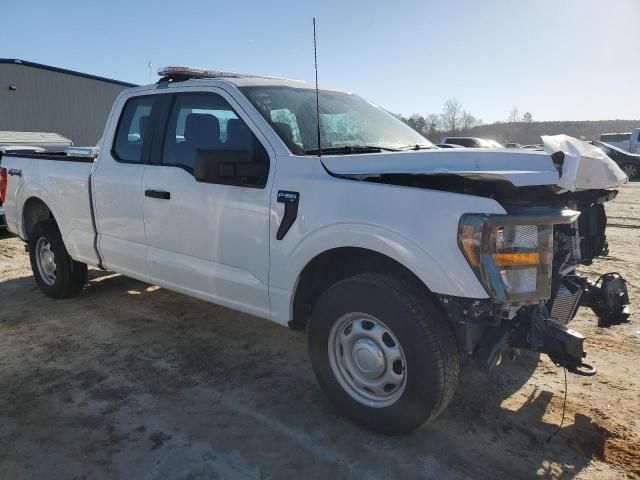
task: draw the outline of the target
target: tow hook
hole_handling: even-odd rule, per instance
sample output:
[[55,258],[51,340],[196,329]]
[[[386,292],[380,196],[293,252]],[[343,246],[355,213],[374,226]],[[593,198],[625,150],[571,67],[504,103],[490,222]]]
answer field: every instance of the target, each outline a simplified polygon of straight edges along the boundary
[[581,302],[582,305],[590,307],[598,317],[598,326],[603,327],[607,327],[628,322],[630,318],[629,299],[626,282],[620,274],[614,272],[604,274],[595,282],[588,282],[585,286]]
[[534,310],[531,319],[531,326],[527,336],[528,348],[547,354],[556,365],[566,367],[569,372],[584,376],[593,376],[597,371],[595,367],[584,362],[586,355],[584,351],[584,343],[585,337],[581,334],[552,319],[549,315],[545,306],[542,304]]

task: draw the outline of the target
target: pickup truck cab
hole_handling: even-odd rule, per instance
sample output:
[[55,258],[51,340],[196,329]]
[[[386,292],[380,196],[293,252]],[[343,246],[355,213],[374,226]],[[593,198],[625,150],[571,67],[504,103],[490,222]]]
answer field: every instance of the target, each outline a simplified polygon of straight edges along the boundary
[[[492,368],[507,351],[521,348],[549,354],[553,360],[575,372],[594,373],[583,361],[583,337],[565,327],[580,305],[590,306],[608,323],[628,318],[625,282],[615,273],[591,283],[574,269],[606,252],[604,202],[616,197],[613,188],[627,180],[616,165],[595,149],[601,157],[576,157],[574,148],[552,154],[510,150],[440,149],[385,111],[355,94],[312,87],[304,82],[172,66],[157,84],[126,90],[116,99],[100,143],[93,149],[71,149],[65,154],[6,154],[1,160],[7,227],[27,242],[35,279],[44,293],[57,299],[79,294],[87,280],[87,265],[105,269],[306,331],[312,365],[321,387],[340,410],[354,420],[380,432],[407,433],[443,410],[454,393],[463,357]],[[590,165],[589,189],[579,186],[581,161]]]
[[609,133],[601,134],[600,141],[616,148],[622,149],[622,150],[632,154],[640,154],[640,128],[635,128],[632,132],[624,133]]

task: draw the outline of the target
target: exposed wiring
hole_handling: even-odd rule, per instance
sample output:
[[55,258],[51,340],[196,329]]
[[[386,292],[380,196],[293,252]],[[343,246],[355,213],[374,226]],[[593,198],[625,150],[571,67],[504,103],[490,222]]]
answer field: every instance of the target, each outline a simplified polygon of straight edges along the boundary
[[563,366],[564,378],[564,397],[562,411],[561,421],[559,425],[554,432],[551,433],[545,442],[549,443],[556,434],[563,428],[565,417],[566,410],[567,392],[568,388],[567,375],[567,370],[566,366]]
[[566,361],[564,356],[564,352],[560,343],[554,335],[554,339],[560,348],[559,348],[562,358],[562,364],[564,375],[564,395],[562,411],[561,421],[558,427],[549,436],[546,441],[548,444],[556,434],[560,432],[564,424],[566,409],[566,405],[568,390],[567,372]]

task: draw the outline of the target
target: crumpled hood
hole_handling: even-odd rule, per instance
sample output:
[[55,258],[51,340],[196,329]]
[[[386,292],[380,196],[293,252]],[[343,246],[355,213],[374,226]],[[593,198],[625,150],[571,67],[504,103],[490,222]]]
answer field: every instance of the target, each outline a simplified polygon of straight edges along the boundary
[[[322,161],[326,169],[334,175],[363,177],[387,174],[437,175],[456,175],[478,180],[508,181],[516,187],[531,186],[555,185],[570,191],[601,188],[612,188],[626,182],[627,178],[615,163],[599,150],[585,142],[562,135],[553,137],[545,137],[545,152],[510,149],[450,149],[394,152],[374,154],[322,156]],[[550,154],[563,150],[564,160],[562,167],[555,165]]]
[[556,152],[563,152],[562,172],[558,185],[562,188],[571,191],[601,188],[612,188],[628,182],[628,178],[615,162],[602,151],[588,143],[566,135],[558,135],[554,136],[542,136],[545,152],[550,155]]

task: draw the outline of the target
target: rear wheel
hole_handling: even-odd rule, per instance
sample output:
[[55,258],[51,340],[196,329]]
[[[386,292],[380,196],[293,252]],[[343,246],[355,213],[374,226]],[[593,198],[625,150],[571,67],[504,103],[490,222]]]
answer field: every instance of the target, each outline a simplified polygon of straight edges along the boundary
[[87,277],[87,265],[73,260],[69,255],[63,242],[56,222],[52,218],[34,225],[29,235],[29,248],[31,267],[38,286],[48,296],[55,298],[70,298],[80,293],[86,283]]
[[327,395],[342,413],[363,426],[382,433],[393,434],[408,433],[438,415],[449,402],[455,390],[459,371],[459,361],[456,341],[447,320],[423,293],[399,277],[374,273],[357,275],[337,283],[324,292],[314,307],[308,330],[308,338],[311,360],[317,379]]
[[636,179],[638,174],[638,167],[635,165],[631,163],[625,163],[622,165],[622,169],[627,176],[630,180]]

